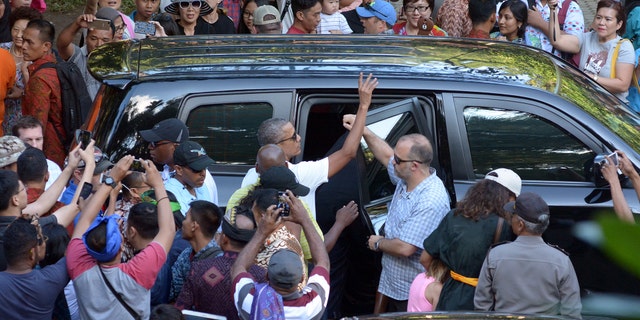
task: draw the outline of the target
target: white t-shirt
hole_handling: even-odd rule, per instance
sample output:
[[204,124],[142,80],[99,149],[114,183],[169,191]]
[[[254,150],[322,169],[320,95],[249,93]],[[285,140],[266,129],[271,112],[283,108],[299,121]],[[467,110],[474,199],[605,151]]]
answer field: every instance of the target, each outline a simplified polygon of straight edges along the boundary
[[331,34],[331,30],[340,30],[342,34],[349,34],[353,33],[352,29],[350,28],[346,19],[339,11],[335,13],[330,15],[321,13],[321,21],[317,27],[317,34]]
[[[299,198],[307,203],[314,218],[316,217],[315,192],[320,185],[328,181],[328,168],[329,162],[327,157],[317,161],[304,161],[297,164],[287,163],[288,168],[292,171],[298,180],[299,183],[309,188],[310,190],[309,195]],[[253,167],[248,171],[243,180],[241,187],[256,183],[259,176]]]
[[60,167],[54,162],[48,159],[47,160],[48,170],[49,174],[49,178],[46,183],[45,188],[45,190],[49,188],[55,181],[58,178],[62,171]]

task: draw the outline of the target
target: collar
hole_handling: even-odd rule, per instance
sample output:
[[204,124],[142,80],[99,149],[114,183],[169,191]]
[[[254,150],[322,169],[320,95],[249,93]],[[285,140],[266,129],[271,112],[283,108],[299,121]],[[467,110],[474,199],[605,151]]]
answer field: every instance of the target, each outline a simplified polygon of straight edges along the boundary
[[31,75],[37,68],[38,68],[45,63],[50,62],[56,63],[56,59],[55,56],[51,53],[47,53],[42,57],[34,61],[33,62],[32,64],[28,66],[28,70]]

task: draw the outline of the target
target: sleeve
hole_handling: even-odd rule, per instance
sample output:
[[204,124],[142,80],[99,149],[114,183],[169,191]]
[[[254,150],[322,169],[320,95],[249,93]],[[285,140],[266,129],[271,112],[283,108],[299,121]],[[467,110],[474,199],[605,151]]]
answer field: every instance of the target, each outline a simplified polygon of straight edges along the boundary
[[444,214],[439,211],[441,207],[439,204],[440,202],[433,192],[426,192],[420,195],[421,200],[414,205],[412,214],[403,222],[401,235],[397,238],[405,242],[413,245],[418,248],[423,249],[424,240],[437,229],[441,222]]
[[576,35],[584,33],[584,20],[583,13],[579,5],[575,1],[571,1],[569,5],[569,9],[568,9],[563,28],[564,32],[569,34]]
[[159,272],[166,260],[167,256],[163,247],[156,241],[152,242],[139,253],[132,258],[129,262],[119,265],[123,272],[130,276],[141,286],[149,290],[153,287],[157,276]]
[[193,309],[194,305],[193,281],[194,278],[193,269],[187,278],[177,299],[175,305],[178,309],[182,310],[185,309],[189,310]]
[[[39,219],[39,222],[41,226],[49,225],[50,224],[57,224],[57,217],[54,215],[50,215]],[[55,206],[56,204],[60,202],[56,202],[57,203],[53,205]],[[64,205],[63,203],[62,205]],[[55,211],[54,209],[53,211]]]
[[248,272],[243,272],[237,276],[233,280],[232,289],[232,293],[234,301],[235,306],[241,319],[249,319],[251,311],[251,306],[253,302],[253,296],[255,292],[255,283],[253,277]]
[[353,32],[344,16],[345,15],[339,14],[339,23],[341,31],[344,34],[352,34]]
[[211,193],[212,203],[218,205],[218,192],[216,183],[208,169],[206,170],[205,183],[210,193]]
[[326,157],[317,161],[307,161],[296,165],[296,170],[294,172],[300,183],[312,189],[313,189],[324,183],[328,181],[329,159],[330,158]]
[[69,281],[69,275],[67,271],[67,261],[66,257],[62,257],[57,263],[47,266],[42,269],[42,274],[44,277],[44,282],[48,283],[57,290],[52,292],[58,292],[62,291]]
[[494,299],[492,291],[492,278],[491,271],[489,267],[489,255],[488,253],[481,268],[480,274],[478,280],[474,296],[474,304],[475,310],[484,311],[489,311],[493,310],[494,304]]
[[182,251],[176,260],[171,270],[172,277],[171,278],[171,286],[170,290],[169,299],[171,301],[177,298],[182,288],[184,281],[185,276],[188,271],[184,266],[188,266],[189,261],[188,260],[190,251],[192,250],[191,245]]
[[86,249],[84,244],[80,238],[72,238],[67,248],[66,256],[67,260],[67,270],[71,280],[74,280],[84,272],[89,269],[96,265],[96,261],[89,255]]
[[621,45],[618,57],[618,59],[617,63],[625,63],[635,65],[635,52],[633,46],[630,41],[624,41]]
[[70,61],[77,65],[79,65],[78,62],[78,60],[82,58],[81,56],[82,54],[81,50],[77,45],[73,44],[73,52],[72,54],[67,61]]
[[258,175],[255,168],[250,168],[252,169],[249,169],[242,181],[241,186],[241,188],[245,187],[249,185],[255,184],[258,180]]
[[567,265],[564,276],[561,280],[559,284],[561,315],[570,317],[576,319],[581,319],[581,309],[580,290],[577,277],[571,261],[567,258]]
[[449,215],[447,215],[441,222],[435,230],[424,240],[423,245],[423,249],[430,255],[434,258],[439,258],[440,254],[440,247],[442,236],[448,225],[448,219]]
[[33,74],[25,88],[24,95],[21,106],[24,115],[31,115],[38,119],[42,124],[44,129],[47,127],[48,119],[48,115],[50,107],[50,103],[49,99],[52,91],[46,81],[38,74]]

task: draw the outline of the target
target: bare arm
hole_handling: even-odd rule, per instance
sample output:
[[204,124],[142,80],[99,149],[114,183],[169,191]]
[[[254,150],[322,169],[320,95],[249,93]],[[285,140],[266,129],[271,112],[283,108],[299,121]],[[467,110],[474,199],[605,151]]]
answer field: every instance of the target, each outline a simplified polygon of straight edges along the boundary
[[68,165],[63,169],[61,173],[52,185],[34,202],[28,205],[23,211],[23,213],[34,214],[38,214],[46,212],[50,210],[56,202],[60,195],[63,191],[77,166],[81,158],[78,152],[80,146],[78,146],[69,153],[69,158]]
[[[393,149],[382,139],[376,135],[366,127],[364,129],[363,136],[368,146],[378,161],[379,161],[386,166],[393,155]],[[350,130],[356,119],[356,116],[352,114],[348,114],[343,116],[343,126],[349,130]]]
[[157,201],[159,233],[152,240],[161,244],[167,253],[170,251],[175,235],[176,230],[170,203],[162,178],[155,165],[150,160],[141,161],[146,173],[147,182],[154,190]]
[[352,223],[358,216],[358,205],[353,201],[351,201],[336,212],[336,220],[331,228],[324,236],[324,241],[325,247],[327,252],[330,252],[333,248],[339,237],[344,229]]
[[561,51],[572,53],[576,53],[580,52],[580,45],[578,37],[568,34],[561,32],[558,20],[558,12],[557,8],[558,0],[549,0],[548,4],[550,8],[550,18],[548,26],[548,31],[550,34],[549,40],[553,46],[555,48]]
[[430,265],[433,260],[433,257],[425,250],[423,250],[420,257],[420,263],[424,268],[426,272],[429,269]]
[[53,213],[56,216],[58,223],[66,227],[67,226],[72,223],[79,211],[78,202],[79,197],[85,183],[90,183],[95,168],[94,153],[94,145],[95,141],[92,140],[85,150],[79,148],[77,152],[85,163],[86,165],[73,197],[69,205],[63,207]]
[[634,65],[629,63],[616,63],[615,68],[615,78],[599,77],[596,78],[595,75],[590,75],[595,81],[604,87],[609,91],[613,93],[619,93],[628,91],[633,75],[634,69]]
[[84,11],[85,14],[90,14],[95,15],[97,11],[98,7],[98,0],[87,0]]
[[[608,164],[602,166],[602,173],[605,179],[609,182],[612,198],[614,209],[617,215],[620,219],[625,221],[634,222],[632,213],[625,198],[618,178],[617,169],[615,165]],[[607,156],[607,160],[611,163],[611,159]]]
[[369,248],[373,250],[375,249],[375,243],[378,242],[378,251],[379,251],[398,257],[408,257],[415,253],[418,248],[413,245],[403,241],[396,238],[392,239],[385,238],[382,236],[373,235],[369,237],[368,242]]
[[301,225],[309,244],[313,262],[317,266],[323,267],[327,270],[330,270],[330,260],[324,243],[318,232],[315,228],[308,213],[302,204],[302,203],[291,191],[287,190],[285,200],[288,202],[291,209],[291,213],[289,217],[284,217],[283,220],[295,222]]
[[81,28],[89,28],[89,22],[92,22],[96,17],[92,14],[83,14],[78,17],[70,24],[63,29],[60,33],[58,37],[56,42],[60,57],[67,61],[73,54],[74,50],[73,41],[76,34]]
[[359,87],[358,89],[360,102],[355,121],[350,129],[350,131],[341,149],[333,153],[329,156],[328,177],[332,177],[349,163],[350,160],[354,158],[360,145],[360,139],[362,138],[364,127],[365,127],[366,117],[371,101],[373,90],[377,87],[378,83],[377,78],[374,78],[370,73],[366,80],[363,80],[363,74],[361,73],[358,81]]

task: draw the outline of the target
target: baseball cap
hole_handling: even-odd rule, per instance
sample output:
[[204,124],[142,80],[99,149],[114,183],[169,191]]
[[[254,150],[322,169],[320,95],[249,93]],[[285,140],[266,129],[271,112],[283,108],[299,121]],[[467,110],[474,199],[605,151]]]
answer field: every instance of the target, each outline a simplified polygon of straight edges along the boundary
[[282,166],[275,167],[271,167],[260,175],[260,184],[265,188],[272,188],[281,191],[290,190],[297,196],[305,196],[309,194],[310,190],[309,188],[299,183],[296,178],[294,173],[286,167]]
[[374,17],[374,16],[384,21],[388,24],[393,26],[396,22],[397,18],[397,14],[393,6],[389,2],[382,0],[378,0],[376,1],[372,1],[368,3],[364,3],[362,6],[355,8],[359,16],[365,18]]
[[504,168],[500,168],[492,171],[488,173],[485,177],[485,179],[492,180],[498,183],[512,192],[516,195],[516,197],[520,195],[521,189],[521,179],[518,174],[513,171],[509,169]]
[[[93,175],[97,175],[104,172],[114,166],[114,163],[110,161],[106,155],[98,147],[94,147],[94,159],[96,164],[94,170]],[[78,167],[79,169],[83,169],[86,165],[84,161],[80,160]]]
[[174,151],[173,158],[174,156],[174,163],[181,166],[187,166],[195,171],[200,171],[215,163],[215,161],[208,157],[204,148],[199,144],[195,142],[191,141],[187,141],[180,144]]
[[265,25],[273,23],[277,23],[281,21],[280,18],[280,12],[274,7],[270,5],[262,5],[256,9],[253,13],[254,18],[253,23],[255,25]]
[[530,192],[526,192],[517,197],[515,201],[510,202],[505,205],[504,209],[509,212],[517,215],[526,221],[537,224],[540,223],[539,218],[542,215],[550,215],[547,203],[538,195]]
[[159,122],[152,128],[148,130],[144,130],[140,131],[140,134],[145,141],[150,142],[156,142],[162,140],[167,140],[176,143],[182,143],[188,140],[189,136],[189,131],[185,124],[178,119],[174,118],[169,118],[171,119],[166,119]]
[[287,249],[280,249],[271,256],[267,269],[269,281],[270,284],[274,284],[283,289],[290,289],[298,285],[302,279],[303,268],[301,258],[297,253]]
[[24,142],[17,137],[13,136],[4,136],[0,138],[0,168],[10,165],[16,162],[19,156],[26,150],[26,146]]
[[[118,222],[119,215],[108,215],[110,216],[98,217],[96,218],[84,234],[82,238],[88,253],[99,262],[107,262],[113,260],[119,251],[121,246],[122,238]],[[103,223],[106,224],[106,244],[102,251],[98,252],[91,248],[86,239],[88,234]]]

